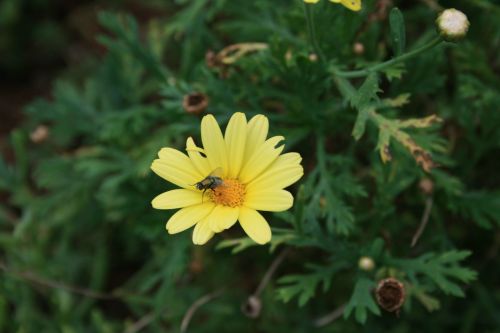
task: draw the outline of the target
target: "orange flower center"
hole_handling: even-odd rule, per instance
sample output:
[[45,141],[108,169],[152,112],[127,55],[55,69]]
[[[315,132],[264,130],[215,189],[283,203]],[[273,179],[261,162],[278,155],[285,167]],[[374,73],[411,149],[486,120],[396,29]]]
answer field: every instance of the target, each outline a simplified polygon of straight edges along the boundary
[[243,205],[245,194],[245,186],[236,179],[225,179],[222,184],[218,186],[212,191],[211,196],[212,201],[217,204],[231,207],[235,207]]

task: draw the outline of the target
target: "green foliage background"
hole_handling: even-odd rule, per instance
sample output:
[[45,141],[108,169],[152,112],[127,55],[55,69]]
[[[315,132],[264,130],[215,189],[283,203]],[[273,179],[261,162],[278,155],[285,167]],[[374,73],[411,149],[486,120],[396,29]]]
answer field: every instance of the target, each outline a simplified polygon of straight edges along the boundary
[[[189,323],[189,332],[361,332],[444,332],[497,332],[500,328],[500,271],[498,263],[500,211],[500,134],[499,91],[500,5],[494,1],[395,1],[382,16],[375,1],[363,1],[364,9],[358,14],[325,1],[311,8],[320,53],[314,61],[302,1],[269,1],[187,0],[154,4],[169,14],[140,25],[127,13],[101,12],[99,18],[103,33],[97,38],[107,52],[67,72],[62,79],[53,83],[52,98],[35,100],[25,108],[25,122],[9,135],[9,154],[0,160],[0,248],[0,332],[177,332],[188,309],[205,294],[215,297],[198,309]],[[195,91],[205,93],[210,100],[208,109],[223,125],[235,111],[268,116],[272,133],[286,136],[287,150],[301,153],[306,174],[291,190],[296,199],[291,211],[266,215],[273,228],[272,246],[254,246],[238,227],[217,236],[205,247],[192,245],[190,232],[168,236],[163,226],[172,212],[152,210],[149,202],[156,195],[173,187],[150,172],[149,166],[161,146],[183,149],[188,135],[198,138],[200,117],[183,111],[182,96]],[[436,35],[434,22],[440,5],[456,7],[467,14],[472,25],[466,39],[456,44],[446,43],[382,71],[349,79],[342,73],[376,64],[424,45]],[[377,281],[391,275],[406,283],[407,301],[398,317],[379,308],[372,294]],[[233,64],[216,68],[206,66],[205,55],[208,50],[218,51],[233,43],[265,42],[269,48],[244,55]],[[256,289],[271,263],[285,248],[288,254],[261,295],[262,309],[258,318],[246,318],[240,307]],[[405,135],[431,154],[437,167],[427,174],[399,139]],[[409,245],[429,200],[432,204],[428,226],[415,247]],[[343,318],[316,328],[317,319],[344,305]],[[29,135],[40,125],[48,126],[49,136],[42,142],[32,142]],[[361,256],[372,257],[377,267],[367,272],[357,266]],[[417,120],[435,114],[444,121],[425,127]],[[388,13],[397,4],[404,16],[404,31],[401,17],[395,15],[392,31]],[[432,194],[425,194],[418,186],[427,178],[435,185]],[[379,153],[388,147],[393,160],[383,164]],[[362,55],[352,51],[355,41],[365,46]],[[406,46],[401,41],[401,30],[405,32]]]

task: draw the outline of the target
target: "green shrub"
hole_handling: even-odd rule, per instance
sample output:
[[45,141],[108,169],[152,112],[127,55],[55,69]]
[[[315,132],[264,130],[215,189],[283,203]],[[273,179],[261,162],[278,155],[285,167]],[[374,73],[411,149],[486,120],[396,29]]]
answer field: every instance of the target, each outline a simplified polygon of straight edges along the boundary
[[[0,160],[0,190],[4,199],[0,205],[0,243],[2,247],[0,294],[0,331],[11,332],[148,332],[177,331],[183,320],[190,332],[309,332],[317,325],[330,332],[426,331],[495,332],[499,326],[498,268],[493,261],[498,252],[500,215],[499,165],[500,132],[498,54],[500,35],[499,5],[493,1],[458,1],[451,4],[466,13],[472,23],[467,38],[456,43],[441,42],[436,31],[437,2],[398,2],[402,11],[365,0],[359,13],[325,1],[304,7],[302,1],[256,1],[194,0],[165,5],[176,14],[140,27],[130,15],[102,12],[99,17],[105,32],[98,40],[108,50],[88,72],[55,82],[51,99],[34,101],[25,108],[25,123],[11,133],[10,142],[15,158]],[[152,210],[150,202],[156,195],[173,187],[150,172],[150,165],[160,147],[184,148],[186,137],[199,135],[200,118],[183,110],[183,96],[197,91],[209,96],[208,110],[223,125],[236,110],[247,115],[264,114],[270,119],[272,133],[286,136],[286,150],[301,152],[306,175],[290,189],[296,200],[291,211],[265,215],[274,230],[270,246],[257,246],[237,227],[218,235],[202,248],[192,244],[190,234],[167,235],[163,229],[169,212]],[[406,298],[398,317],[377,305],[373,288],[390,276],[405,284]],[[282,262],[266,287],[247,303],[276,257]],[[254,313],[261,308],[257,318],[247,318],[239,307]],[[422,222],[427,224],[420,235],[415,235]],[[185,317],[190,308],[193,313],[189,323]],[[236,44],[232,53],[223,48]]]

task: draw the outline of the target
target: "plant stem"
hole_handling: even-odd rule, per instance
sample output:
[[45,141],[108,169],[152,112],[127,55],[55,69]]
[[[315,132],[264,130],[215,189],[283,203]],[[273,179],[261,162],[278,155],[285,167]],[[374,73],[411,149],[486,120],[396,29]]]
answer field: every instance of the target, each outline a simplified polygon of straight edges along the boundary
[[311,5],[306,3],[307,2],[303,2],[305,15],[306,19],[309,38],[310,41],[315,53],[318,55],[321,60],[324,60],[324,56],[320,48],[317,40],[315,24],[314,23],[314,16],[312,12],[312,7]]
[[351,71],[347,71],[333,70],[335,75],[346,78],[354,78],[363,77],[369,75],[370,73],[380,71],[395,64],[409,59],[414,57],[419,54],[428,50],[442,43],[444,41],[438,36],[433,39],[423,46],[414,50],[401,55],[379,64],[374,65],[370,67],[360,70]]

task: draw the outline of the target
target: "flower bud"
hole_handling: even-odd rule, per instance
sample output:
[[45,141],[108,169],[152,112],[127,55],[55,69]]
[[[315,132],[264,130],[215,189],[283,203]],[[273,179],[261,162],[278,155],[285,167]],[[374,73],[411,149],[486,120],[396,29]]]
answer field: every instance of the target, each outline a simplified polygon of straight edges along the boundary
[[318,61],[318,57],[317,54],[313,53],[311,53],[310,55],[309,53],[308,59],[312,62],[316,62]]
[[456,41],[462,39],[466,34],[468,30],[470,24],[468,20],[466,15],[462,12],[455,9],[446,9],[439,15],[436,21],[438,28],[440,34],[444,40],[449,41]]
[[364,44],[363,44],[359,42],[355,42],[353,46],[353,52],[357,55],[362,55],[365,51],[365,49]]
[[359,259],[358,264],[359,269],[366,271],[372,271],[375,267],[375,263],[373,259],[370,257],[364,256]]
[[34,129],[30,134],[30,138],[34,143],[39,144],[43,142],[49,137],[50,131],[48,127],[44,125],[40,125]]

